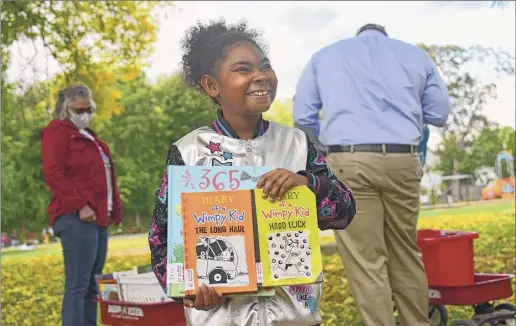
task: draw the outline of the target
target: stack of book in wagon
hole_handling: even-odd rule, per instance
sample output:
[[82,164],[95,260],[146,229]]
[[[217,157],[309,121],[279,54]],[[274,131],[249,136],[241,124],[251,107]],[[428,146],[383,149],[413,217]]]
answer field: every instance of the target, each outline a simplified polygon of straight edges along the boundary
[[163,291],[150,266],[137,266],[131,270],[119,272],[115,272],[111,274],[100,274],[95,276],[99,298],[101,300],[110,300],[137,303],[157,303],[172,300],[163,295]]
[[248,166],[237,167],[215,166],[211,167],[191,166],[168,166],[168,243],[167,296],[172,297],[193,296],[197,287],[203,284],[215,287],[221,293],[227,296],[275,296],[274,287],[280,286],[310,284],[323,281],[323,276],[315,196],[307,186],[300,186],[290,189],[282,199],[272,202],[263,196],[262,189],[254,189],[260,177],[271,168]]

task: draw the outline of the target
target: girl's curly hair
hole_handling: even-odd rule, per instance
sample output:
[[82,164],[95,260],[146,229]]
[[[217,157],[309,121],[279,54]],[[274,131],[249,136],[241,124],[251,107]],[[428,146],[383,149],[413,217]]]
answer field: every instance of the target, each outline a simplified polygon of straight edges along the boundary
[[240,42],[248,42],[255,46],[265,54],[265,47],[259,43],[260,33],[253,29],[249,29],[246,22],[242,21],[234,25],[227,26],[225,20],[222,18],[217,21],[210,21],[207,25],[199,22],[187,30],[184,37],[181,42],[181,46],[183,53],[181,64],[185,80],[188,85],[202,91],[201,78],[205,74],[214,76],[217,62],[225,57],[228,48]]

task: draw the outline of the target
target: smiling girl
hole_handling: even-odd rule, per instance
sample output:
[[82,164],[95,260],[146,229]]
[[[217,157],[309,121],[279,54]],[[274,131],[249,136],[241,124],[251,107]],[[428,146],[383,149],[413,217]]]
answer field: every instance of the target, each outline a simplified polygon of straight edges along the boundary
[[[188,30],[182,44],[183,52],[182,65],[185,78],[189,85],[205,93],[218,104],[219,109],[211,126],[202,127],[189,133],[171,145],[167,159],[167,165],[196,165],[200,166],[229,165],[235,166],[248,165],[273,167],[272,171],[262,176],[257,185],[271,201],[282,197],[286,191],[295,186],[306,185],[316,194],[320,230],[333,229],[346,229],[355,214],[355,201],[349,188],[338,180],[329,169],[323,156],[302,131],[264,120],[261,115],[268,110],[275,98],[278,81],[270,61],[257,40],[259,34],[242,23],[228,27],[222,20],[208,24],[199,23]],[[184,299],[186,317],[190,326],[209,326],[232,325],[237,326],[258,325],[262,326],[279,325],[313,326],[321,323],[320,309],[321,283],[300,287],[278,287],[274,297],[242,297],[226,299],[217,293],[215,289],[204,285],[196,290],[195,300]],[[167,205],[157,199],[149,239],[153,269],[162,286],[166,286],[167,244]],[[168,182],[165,175],[159,192],[166,192]]]

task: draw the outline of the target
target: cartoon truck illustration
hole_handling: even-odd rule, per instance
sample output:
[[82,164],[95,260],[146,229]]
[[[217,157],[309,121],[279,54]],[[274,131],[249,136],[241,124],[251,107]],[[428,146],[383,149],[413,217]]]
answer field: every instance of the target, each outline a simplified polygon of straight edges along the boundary
[[200,237],[196,247],[197,255],[197,269],[198,277],[202,279],[208,279],[210,284],[221,284],[228,283],[228,280],[236,278],[237,274],[238,259],[235,248],[233,246],[228,240],[223,237]]

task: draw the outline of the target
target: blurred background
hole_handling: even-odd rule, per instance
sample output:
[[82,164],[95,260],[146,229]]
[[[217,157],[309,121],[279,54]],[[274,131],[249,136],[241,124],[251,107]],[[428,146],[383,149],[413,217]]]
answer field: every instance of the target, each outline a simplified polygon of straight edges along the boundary
[[[9,238],[15,232],[19,245],[29,246],[55,239],[44,235],[49,222],[46,210],[50,195],[42,179],[39,140],[41,129],[51,120],[58,90],[71,83],[83,83],[92,89],[97,108],[92,127],[110,146],[115,162],[125,213],[123,226],[113,233],[135,233],[138,237],[130,244],[120,244],[117,248],[126,255],[133,246],[143,263],[149,257],[144,234],[148,228],[169,144],[196,127],[210,123],[214,116],[214,107],[203,96],[185,89],[178,69],[181,55],[179,42],[187,28],[196,22],[224,17],[229,24],[245,18],[250,26],[261,31],[279,81],[278,95],[267,117],[276,122],[292,125],[291,108],[296,82],[304,66],[314,52],[340,39],[353,36],[358,28],[367,22],[384,25],[390,36],[422,47],[433,57],[448,85],[453,107],[445,129],[432,128],[421,196],[423,206],[494,200],[505,195],[503,180],[514,178],[515,128],[515,5],[513,1],[412,1],[281,2],[110,1],[1,1],[1,230]],[[5,275],[15,278],[30,267],[20,253],[7,254],[2,250],[2,325],[54,325],[59,315],[59,304],[45,306],[35,312],[25,300],[34,300],[34,292],[57,293],[55,302],[60,302],[61,284],[45,285],[39,290],[4,288]],[[6,316],[5,304],[15,304],[36,319],[19,320],[23,314]],[[60,264],[43,259],[38,261],[43,268],[62,268]],[[59,246],[43,250],[43,257],[61,252]],[[11,270],[4,270],[5,257],[18,265]],[[121,268],[120,264],[111,260],[106,268]],[[350,319],[334,319],[350,324],[354,317]],[[9,297],[4,296],[4,290],[11,291]]]

